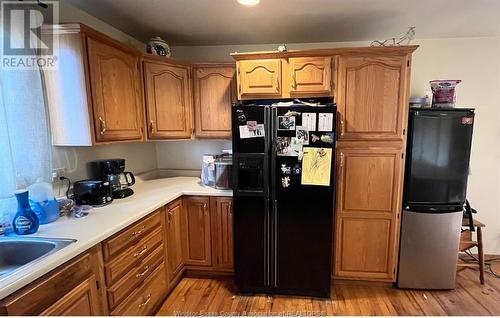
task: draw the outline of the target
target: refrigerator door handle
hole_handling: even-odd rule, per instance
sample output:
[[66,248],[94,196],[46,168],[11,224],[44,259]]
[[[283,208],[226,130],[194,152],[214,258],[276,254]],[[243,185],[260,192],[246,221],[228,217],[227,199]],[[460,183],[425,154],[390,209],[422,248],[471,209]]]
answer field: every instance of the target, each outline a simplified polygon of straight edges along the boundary
[[278,266],[277,262],[278,254],[277,248],[278,250],[278,201],[274,199],[274,223],[274,253],[274,287],[278,286],[277,280],[278,282]]

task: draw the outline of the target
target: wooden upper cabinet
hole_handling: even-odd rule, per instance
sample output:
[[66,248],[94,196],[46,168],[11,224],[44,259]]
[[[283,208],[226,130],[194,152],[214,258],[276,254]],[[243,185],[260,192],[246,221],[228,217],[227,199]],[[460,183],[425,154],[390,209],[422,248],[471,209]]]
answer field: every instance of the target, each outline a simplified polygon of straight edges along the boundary
[[361,149],[353,148],[342,148],[338,150],[339,166],[337,189],[335,243],[335,275],[339,277],[358,279],[372,279],[388,281],[395,281],[396,272],[399,220],[401,206],[402,176],[402,149],[382,148]]
[[90,82],[93,108],[93,117],[96,141],[100,142],[134,140],[143,140],[143,108],[141,82],[139,72],[139,56],[92,37],[88,37],[87,41]]
[[212,238],[213,264],[216,269],[224,271],[232,271],[234,267],[233,238],[233,230],[232,197],[210,197],[210,204],[212,228]]
[[190,139],[192,132],[192,109],[190,90],[190,70],[189,66],[172,64],[153,60],[144,60],[144,80],[146,101],[148,136],[149,139]]
[[180,272],[184,264],[182,252],[183,248],[183,225],[182,227],[183,209],[182,200],[178,199],[167,206],[166,216],[167,220],[167,236],[166,240],[167,256],[167,263],[168,281],[170,282],[174,280]]
[[214,65],[203,65],[195,66],[193,70],[193,76],[195,116],[195,127],[196,137],[201,138],[231,138],[231,104],[237,100],[236,89],[235,64],[216,64]]
[[261,59],[257,60],[243,60],[237,62],[238,80],[238,96],[240,100],[243,99],[262,98],[269,97],[271,98],[280,97],[282,93],[282,63],[281,59]]
[[406,121],[404,120],[407,109],[407,84],[409,80],[409,61],[407,56],[378,56],[374,57],[342,56],[338,68],[338,85],[336,100],[340,117],[339,129],[340,133],[339,139],[344,140],[376,139],[381,140],[403,140],[403,129]]
[[186,233],[187,235],[184,248],[185,254],[185,264],[190,265],[208,266],[212,265],[211,246],[210,218],[209,207],[209,197],[188,197],[184,199],[186,215],[185,214]]
[[288,69],[290,85],[289,91],[291,97],[308,96],[318,97],[325,96],[333,96],[332,65],[332,57],[306,57],[304,58],[290,58],[288,61]]

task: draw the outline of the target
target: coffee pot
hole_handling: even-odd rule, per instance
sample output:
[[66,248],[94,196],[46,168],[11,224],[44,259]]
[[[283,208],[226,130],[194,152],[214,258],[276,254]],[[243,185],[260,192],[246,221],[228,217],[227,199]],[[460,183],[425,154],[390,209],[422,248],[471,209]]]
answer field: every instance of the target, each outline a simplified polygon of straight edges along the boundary
[[133,190],[129,187],[135,184],[135,178],[132,172],[125,171],[125,159],[109,159],[90,162],[90,168],[94,178],[109,182],[111,187],[113,198],[118,199],[127,197],[133,194]]

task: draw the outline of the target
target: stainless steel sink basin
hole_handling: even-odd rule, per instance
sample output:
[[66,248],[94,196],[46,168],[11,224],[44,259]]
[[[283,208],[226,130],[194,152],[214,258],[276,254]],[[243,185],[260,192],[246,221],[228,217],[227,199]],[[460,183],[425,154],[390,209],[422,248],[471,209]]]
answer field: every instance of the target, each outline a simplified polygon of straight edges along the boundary
[[71,239],[57,239],[33,237],[28,238],[22,237],[2,237],[0,240],[0,281],[18,270],[27,266],[33,265],[50,255],[76,241]]

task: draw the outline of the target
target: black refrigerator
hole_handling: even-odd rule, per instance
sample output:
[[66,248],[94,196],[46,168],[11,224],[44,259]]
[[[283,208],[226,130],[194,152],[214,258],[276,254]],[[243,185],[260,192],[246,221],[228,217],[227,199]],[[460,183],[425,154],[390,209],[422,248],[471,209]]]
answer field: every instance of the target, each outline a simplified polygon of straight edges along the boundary
[[251,104],[232,106],[233,181],[235,282],[240,293],[266,293],[329,297],[332,261],[332,229],[334,205],[335,151],[335,133],[336,107],[331,103],[317,107],[300,105],[278,106],[257,102]]
[[464,204],[466,200],[467,185],[474,119],[474,108],[433,108],[429,109],[411,108],[409,117],[402,218],[398,283],[399,288],[436,289],[453,289],[455,285],[456,268]]

